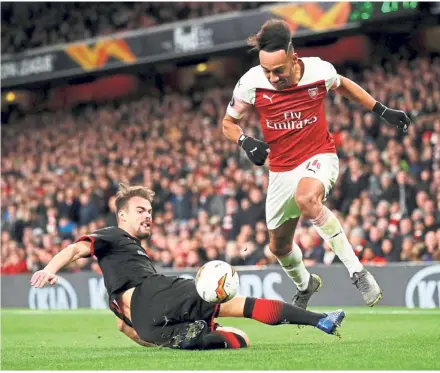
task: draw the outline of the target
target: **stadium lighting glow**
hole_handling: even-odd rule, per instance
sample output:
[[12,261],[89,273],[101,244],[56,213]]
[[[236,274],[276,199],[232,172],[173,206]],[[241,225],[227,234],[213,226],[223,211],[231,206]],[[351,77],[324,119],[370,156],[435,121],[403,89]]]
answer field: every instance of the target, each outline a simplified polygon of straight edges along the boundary
[[207,69],[207,64],[205,63],[202,63],[198,64],[196,68],[197,72],[205,72]]
[[11,102],[15,101],[16,97],[15,93],[13,92],[8,92],[6,95],[6,100],[7,102]]

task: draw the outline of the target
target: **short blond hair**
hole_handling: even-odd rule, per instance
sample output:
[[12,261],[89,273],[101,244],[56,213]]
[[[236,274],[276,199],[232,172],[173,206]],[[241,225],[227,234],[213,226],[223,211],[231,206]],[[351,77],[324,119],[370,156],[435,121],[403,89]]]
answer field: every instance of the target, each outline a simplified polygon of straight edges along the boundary
[[146,199],[151,203],[152,203],[155,193],[155,192],[146,187],[142,186],[131,186],[121,183],[120,182],[119,189],[116,195],[115,205],[116,209],[116,215],[122,209],[126,206],[129,200],[134,197],[140,197]]

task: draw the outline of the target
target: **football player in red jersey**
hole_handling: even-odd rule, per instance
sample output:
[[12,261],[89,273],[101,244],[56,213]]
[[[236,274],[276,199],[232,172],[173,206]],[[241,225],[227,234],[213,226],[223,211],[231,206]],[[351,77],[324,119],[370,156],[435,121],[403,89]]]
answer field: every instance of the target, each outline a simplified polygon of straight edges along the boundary
[[[293,239],[296,226],[301,215],[310,220],[319,234],[331,247],[349,271],[350,276],[368,306],[374,306],[381,298],[382,292],[374,277],[364,268],[355,254],[338,219],[323,203],[338,177],[339,163],[333,138],[329,133],[324,111],[324,99],[330,90],[334,90],[383,118],[389,123],[406,133],[410,120],[404,112],[388,108],[376,100],[362,88],[349,79],[339,75],[331,64],[317,57],[299,58],[292,45],[292,37],[288,24],[281,20],[268,20],[256,35],[249,37],[249,43],[259,54],[260,65],[253,67],[241,77],[236,86],[223,123],[223,132],[226,137],[240,145],[253,163],[261,167],[269,156],[269,184],[266,203],[266,219],[270,237],[270,249],[298,288],[292,302],[297,306],[306,308],[310,298],[321,286],[321,279],[316,275],[309,273],[302,262],[302,252]],[[246,135],[238,123],[252,105],[259,113],[264,142]]]

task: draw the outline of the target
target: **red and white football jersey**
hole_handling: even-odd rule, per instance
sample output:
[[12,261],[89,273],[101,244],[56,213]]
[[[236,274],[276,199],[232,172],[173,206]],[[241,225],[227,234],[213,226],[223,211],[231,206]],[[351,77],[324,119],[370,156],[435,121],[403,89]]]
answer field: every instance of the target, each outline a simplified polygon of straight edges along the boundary
[[269,144],[270,150],[269,157],[270,171],[279,172],[292,170],[306,160],[317,154],[328,153],[336,153],[335,142],[329,133],[324,111],[324,99],[330,89],[339,86],[340,82],[338,74],[332,64],[317,57],[309,57],[300,59],[304,64],[304,73],[298,84],[287,89],[277,90],[273,87],[265,76],[262,67],[259,65],[250,69],[238,82],[235,87],[232,99],[227,109],[227,114],[240,120],[249,109],[251,105],[255,106],[260,116],[260,123],[264,139]]

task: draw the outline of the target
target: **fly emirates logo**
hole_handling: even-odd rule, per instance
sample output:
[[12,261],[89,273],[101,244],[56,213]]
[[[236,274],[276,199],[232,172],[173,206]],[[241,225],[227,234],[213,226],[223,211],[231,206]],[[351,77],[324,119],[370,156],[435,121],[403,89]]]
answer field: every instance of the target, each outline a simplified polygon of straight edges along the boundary
[[297,129],[301,129],[306,126],[312,124],[316,123],[318,120],[318,116],[313,116],[306,118],[302,118],[302,112],[284,112],[284,121],[280,122],[273,122],[266,119],[267,128],[275,130]]

